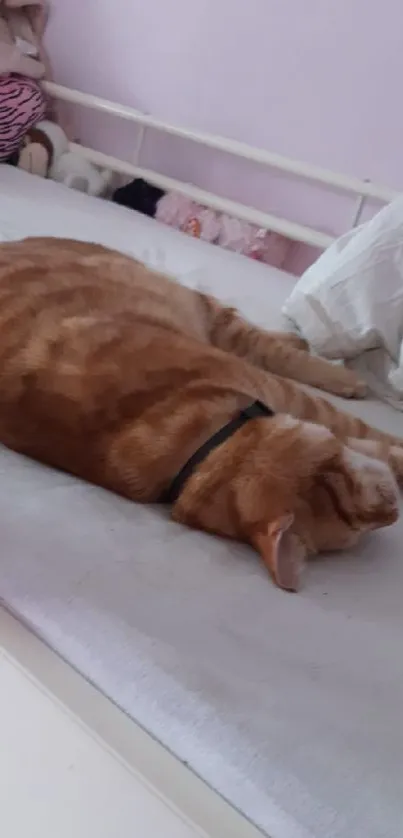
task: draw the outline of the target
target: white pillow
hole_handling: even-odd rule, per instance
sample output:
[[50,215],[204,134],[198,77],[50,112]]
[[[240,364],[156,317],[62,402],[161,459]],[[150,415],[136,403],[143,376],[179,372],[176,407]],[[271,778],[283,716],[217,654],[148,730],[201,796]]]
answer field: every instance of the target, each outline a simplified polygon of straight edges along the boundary
[[304,273],[284,305],[283,312],[293,325],[308,341],[315,352],[330,359],[347,359],[367,380],[372,390],[399,408],[403,408],[403,196],[382,209],[373,219],[341,237]]

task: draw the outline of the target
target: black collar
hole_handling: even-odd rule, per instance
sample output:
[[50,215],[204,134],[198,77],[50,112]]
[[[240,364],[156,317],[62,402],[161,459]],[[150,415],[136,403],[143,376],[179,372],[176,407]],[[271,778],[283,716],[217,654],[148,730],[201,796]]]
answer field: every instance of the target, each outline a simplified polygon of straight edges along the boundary
[[182,492],[184,485],[195,469],[208,455],[212,450],[222,444],[240,428],[245,424],[252,419],[274,416],[274,412],[260,401],[255,401],[246,408],[240,411],[236,416],[220,429],[211,437],[193,454],[174,478],[168,488],[164,490],[158,501],[165,504],[174,504]]

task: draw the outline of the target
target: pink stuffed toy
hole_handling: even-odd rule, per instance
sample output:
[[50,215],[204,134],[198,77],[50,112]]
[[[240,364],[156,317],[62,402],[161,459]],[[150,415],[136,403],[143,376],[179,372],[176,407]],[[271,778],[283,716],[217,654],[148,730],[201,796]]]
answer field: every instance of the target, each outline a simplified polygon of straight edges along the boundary
[[0,0],[0,160],[7,160],[20,149],[26,134],[49,110],[48,103],[39,82],[45,75],[49,76],[49,62],[43,46],[43,37],[48,15],[48,8],[46,0]]
[[210,243],[218,244],[227,249],[247,256],[275,267],[282,267],[291,247],[292,243],[285,237],[240,220],[204,207],[188,198],[177,193],[167,193],[158,202],[155,217],[162,222]]
[[168,193],[162,197],[158,203],[155,217],[162,222],[168,225],[176,228],[194,237],[213,243],[217,243],[220,233],[220,223],[217,214],[212,210],[202,207],[195,202],[177,193]]

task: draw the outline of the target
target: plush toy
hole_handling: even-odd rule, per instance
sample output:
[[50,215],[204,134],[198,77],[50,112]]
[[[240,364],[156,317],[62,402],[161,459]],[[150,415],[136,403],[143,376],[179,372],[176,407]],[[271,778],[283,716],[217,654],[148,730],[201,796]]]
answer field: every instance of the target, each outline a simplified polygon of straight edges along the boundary
[[150,184],[144,180],[138,178],[116,189],[112,197],[113,202],[128,207],[137,211],[150,217],[154,217],[155,215],[158,203],[165,194],[163,190]]
[[60,156],[52,165],[50,169],[49,175],[52,179],[63,183],[67,186],[93,196],[100,196],[104,195],[110,183],[112,175],[109,170],[102,170],[95,166],[89,161],[82,156],[72,151],[67,151]]
[[192,236],[242,254],[275,267],[282,267],[293,243],[285,237],[203,206],[187,197],[175,192],[165,192],[141,179],[136,179],[115,191],[112,200],[155,218],[163,223],[187,233]]
[[249,223],[202,206],[186,197],[176,193],[170,192],[163,196],[157,205],[155,215],[156,219],[198,238],[221,246],[226,249],[231,250],[276,267],[282,267],[289,252],[292,244],[286,237],[266,230]]
[[169,192],[159,201],[156,212],[156,218],[164,223],[177,228],[196,238],[213,243],[217,243],[219,238],[220,230],[220,225],[219,214],[210,209],[201,206],[192,200],[175,192]]
[[40,79],[44,77],[48,66],[48,60],[43,45],[43,36],[48,16],[48,7],[45,0],[0,0],[0,75],[9,74],[16,74],[34,79]]
[[22,146],[12,162],[17,166],[22,169],[33,174],[43,177],[47,177],[49,172],[54,153],[53,145],[45,131],[41,129],[41,122],[38,122],[35,126],[28,131],[23,140]]
[[227,249],[247,256],[261,262],[281,268],[291,250],[292,242],[284,236],[249,223],[223,214],[221,218],[221,226],[218,244]]
[[63,129],[57,124],[48,120],[42,120],[31,129],[26,136],[23,147],[19,155],[18,166],[34,174],[38,174],[63,183],[67,186],[94,196],[104,194],[112,177],[110,171],[102,171],[80,155],[69,150],[69,141]]
[[46,22],[47,12],[44,3],[31,0],[0,0],[0,160],[6,160],[19,149],[26,133],[35,123],[44,117],[47,107],[47,101],[39,83],[46,71],[46,57],[42,48],[42,36]]
[[46,101],[42,91],[36,80],[12,75],[0,76],[0,161],[6,161],[19,150],[26,134],[35,123],[44,117],[46,110]]

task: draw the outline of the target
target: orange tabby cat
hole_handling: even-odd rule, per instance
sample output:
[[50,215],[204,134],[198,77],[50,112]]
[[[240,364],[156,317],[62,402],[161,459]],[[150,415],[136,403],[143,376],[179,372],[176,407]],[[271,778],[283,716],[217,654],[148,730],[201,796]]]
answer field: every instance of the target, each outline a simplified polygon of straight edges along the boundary
[[259,550],[275,581],[284,588],[297,589],[299,572],[306,554],[351,546],[363,532],[395,522],[399,513],[397,491],[391,467],[398,478],[403,478],[403,442],[375,430],[292,384],[290,378],[346,396],[362,396],[364,388],[351,371],[309,355],[303,343],[293,335],[267,333],[246,323],[235,310],[226,308],[213,298],[185,288],[128,257],[94,244],[45,238],[0,245],[0,441],[11,448],[141,502],[156,502],[166,492],[176,475],[202,445],[257,399],[275,412],[248,420],[208,453],[186,477],[172,506],[173,518],[189,525],[251,543]]

